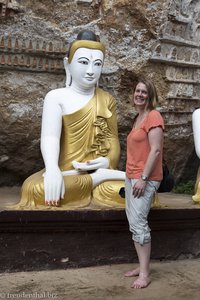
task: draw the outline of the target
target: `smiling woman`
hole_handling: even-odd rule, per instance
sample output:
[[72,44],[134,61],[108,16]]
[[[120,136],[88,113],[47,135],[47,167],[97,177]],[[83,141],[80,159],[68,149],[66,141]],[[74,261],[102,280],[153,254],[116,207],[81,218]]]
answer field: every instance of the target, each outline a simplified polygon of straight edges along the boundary
[[124,276],[139,276],[132,284],[132,288],[144,288],[148,286],[150,282],[150,273],[149,266],[151,247],[151,236],[147,218],[150,210],[152,200],[155,193],[159,186],[162,179],[163,136],[164,124],[163,119],[159,112],[155,109],[157,102],[157,93],[153,83],[147,79],[141,78],[138,81],[133,90],[133,105],[138,113],[133,121],[133,127],[127,138],[127,151],[125,195],[126,195],[126,212],[132,237],[139,261],[139,267],[127,272]]
[[114,98],[108,93],[97,87],[98,81],[102,71],[105,53],[105,47],[98,39],[94,33],[90,31],[84,31],[79,33],[77,39],[70,46],[68,54],[64,59],[64,64],[67,76],[66,87],[50,91],[46,96],[44,102],[42,120],[41,143],[41,150],[45,165],[45,169],[27,178],[22,187],[22,196],[17,208],[22,209],[36,209],[55,208],[67,209],[78,208],[93,205],[112,207],[124,207],[124,200],[120,197],[119,192],[120,188],[124,186],[125,174],[124,172],[116,170],[120,155],[120,147],[118,137],[116,114],[116,103]]

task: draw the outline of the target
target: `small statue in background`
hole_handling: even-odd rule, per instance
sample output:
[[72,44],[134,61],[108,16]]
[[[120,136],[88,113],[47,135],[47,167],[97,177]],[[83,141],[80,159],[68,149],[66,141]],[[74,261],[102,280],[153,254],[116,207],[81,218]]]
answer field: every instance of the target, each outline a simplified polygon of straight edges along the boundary
[[69,209],[73,209],[85,207],[124,207],[124,200],[119,194],[120,188],[124,186],[125,172],[116,170],[120,156],[120,147],[118,136],[115,99],[107,92],[97,87],[102,70],[105,54],[105,50],[104,46],[93,32],[87,30],[79,33],[76,40],[71,44],[68,55],[64,59],[64,63],[67,76],[66,87],[50,91],[45,97],[42,118],[41,143],[41,150],[45,165],[45,169],[32,175],[23,182],[21,199],[16,208],[19,209],[45,209],[50,208]]
[[[195,150],[198,157],[200,158],[200,108],[196,110],[195,110],[192,115],[192,121],[194,140]],[[195,189],[195,195],[192,196],[193,201],[196,203],[200,203],[200,167],[199,167],[196,180]]]

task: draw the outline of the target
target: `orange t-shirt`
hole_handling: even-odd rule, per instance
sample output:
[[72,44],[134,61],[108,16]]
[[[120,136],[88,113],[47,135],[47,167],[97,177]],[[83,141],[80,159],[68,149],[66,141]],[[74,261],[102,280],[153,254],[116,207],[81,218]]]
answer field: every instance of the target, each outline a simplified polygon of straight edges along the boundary
[[[155,110],[151,110],[148,114],[144,120],[141,124],[139,128],[133,128],[129,134],[127,138],[127,152],[126,173],[127,177],[137,179],[141,177],[146,162],[150,151],[150,146],[148,138],[148,133],[151,129],[157,127],[161,127],[164,131],[164,122],[162,117],[160,113]],[[158,181],[162,180],[163,175],[162,166],[163,150],[162,148],[154,169],[149,176],[149,180],[154,180]]]

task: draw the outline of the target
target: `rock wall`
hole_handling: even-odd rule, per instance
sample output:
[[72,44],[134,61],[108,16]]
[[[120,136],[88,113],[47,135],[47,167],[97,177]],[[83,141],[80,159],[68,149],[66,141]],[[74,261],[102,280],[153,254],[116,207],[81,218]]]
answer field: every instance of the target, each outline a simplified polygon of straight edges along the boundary
[[105,63],[101,79],[100,86],[109,91],[117,99],[119,135],[122,150],[119,168],[124,171],[126,155],[126,137],[131,128],[134,114],[131,104],[132,85],[138,76],[143,75],[149,77],[154,81],[158,91],[160,101],[159,106],[166,123],[165,140],[165,158],[177,180],[195,179],[197,167],[199,163],[194,150],[191,122],[191,113],[199,106],[200,96],[200,4],[198,0],[157,0],[153,2],[149,0],[58,0],[40,1],[22,0],[14,1],[0,0],[0,115],[0,185],[12,185],[21,184],[25,178],[34,172],[44,167],[39,146],[43,100],[47,92],[52,89],[64,86],[65,76],[62,59],[69,44],[81,29],[86,28],[93,30],[99,35],[107,50]]

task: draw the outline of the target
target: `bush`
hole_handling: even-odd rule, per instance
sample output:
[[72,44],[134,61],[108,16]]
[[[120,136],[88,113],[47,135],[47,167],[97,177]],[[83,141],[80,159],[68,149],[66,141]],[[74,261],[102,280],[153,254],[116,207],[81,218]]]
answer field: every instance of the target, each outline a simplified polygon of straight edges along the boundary
[[173,189],[173,191],[174,193],[185,194],[193,195],[194,193],[195,181],[193,180],[189,180],[188,182],[184,183],[180,183],[176,185],[175,186]]

